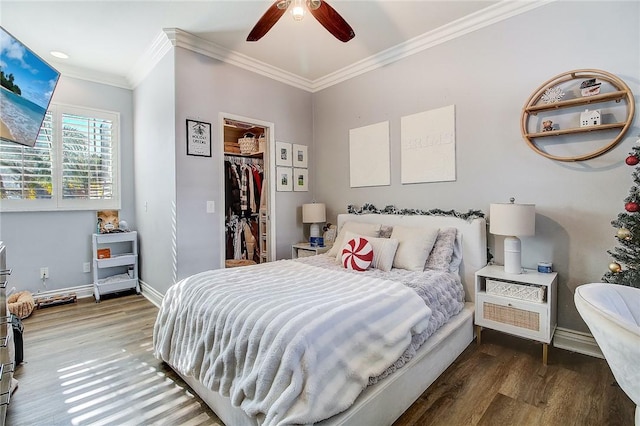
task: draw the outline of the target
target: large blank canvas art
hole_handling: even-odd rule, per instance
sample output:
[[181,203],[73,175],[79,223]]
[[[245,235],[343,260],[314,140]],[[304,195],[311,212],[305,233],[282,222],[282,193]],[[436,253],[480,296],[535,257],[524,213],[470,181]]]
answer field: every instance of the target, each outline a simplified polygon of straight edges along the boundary
[[390,185],[390,158],[389,135],[389,122],[388,121],[349,130],[350,178],[350,187],[362,187]]
[[455,148],[455,105],[448,106],[407,116],[401,118],[401,183],[406,184],[428,182],[455,181],[456,177]]

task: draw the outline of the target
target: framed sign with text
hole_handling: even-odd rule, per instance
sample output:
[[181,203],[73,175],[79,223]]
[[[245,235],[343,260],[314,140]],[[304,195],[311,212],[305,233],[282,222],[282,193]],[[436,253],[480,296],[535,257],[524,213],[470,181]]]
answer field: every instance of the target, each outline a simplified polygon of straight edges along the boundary
[[211,157],[211,124],[203,122],[188,119],[186,120],[187,142],[187,155]]

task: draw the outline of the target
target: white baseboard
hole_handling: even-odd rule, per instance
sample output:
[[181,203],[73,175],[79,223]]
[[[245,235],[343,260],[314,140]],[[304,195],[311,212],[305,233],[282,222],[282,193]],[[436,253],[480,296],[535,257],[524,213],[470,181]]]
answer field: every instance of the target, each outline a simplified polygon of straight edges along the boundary
[[158,292],[152,287],[147,284],[144,281],[140,280],[141,291],[143,296],[156,306],[159,307],[161,306],[164,295]]
[[604,357],[597,343],[591,334],[559,327],[557,327],[554,335],[553,346],[570,351],[604,359]]

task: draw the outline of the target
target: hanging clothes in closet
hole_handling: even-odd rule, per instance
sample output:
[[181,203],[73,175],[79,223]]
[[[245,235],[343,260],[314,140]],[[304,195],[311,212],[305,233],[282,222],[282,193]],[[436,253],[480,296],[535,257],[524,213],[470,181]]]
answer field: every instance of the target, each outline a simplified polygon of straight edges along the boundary
[[263,160],[229,155],[225,155],[225,205],[226,227],[226,259],[243,259],[260,262],[258,214],[261,202],[264,178]]

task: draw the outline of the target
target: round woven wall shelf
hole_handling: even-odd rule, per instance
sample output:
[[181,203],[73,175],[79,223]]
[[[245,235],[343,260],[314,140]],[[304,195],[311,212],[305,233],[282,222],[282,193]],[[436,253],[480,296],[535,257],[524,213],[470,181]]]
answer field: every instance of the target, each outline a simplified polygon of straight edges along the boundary
[[[610,150],[618,144],[630,127],[633,120],[635,109],[633,94],[625,82],[612,74],[601,70],[591,69],[581,69],[562,73],[550,79],[537,88],[524,105],[521,120],[521,128],[522,136],[530,147],[537,153],[553,160],[571,162],[588,160],[599,156]],[[551,111],[575,115],[580,124],[580,115],[567,109],[588,105],[596,107],[601,106],[606,109],[606,104],[612,102],[618,103],[625,102],[626,118],[622,121],[562,129],[549,128],[545,130],[532,130],[532,116],[536,116],[540,113]],[[617,131],[617,135],[610,140],[608,139],[596,149],[585,154],[570,156],[561,156],[552,154],[540,147],[540,141],[559,136],[576,136],[590,132],[600,132],[603,131]],[[574,90],[582,81],[594,79],[598,82],[608,83],[604,92],[590,95],[564,98],[563,88],[570,88]],[[601,87],[596,84],[593,88],[599,91]]]

